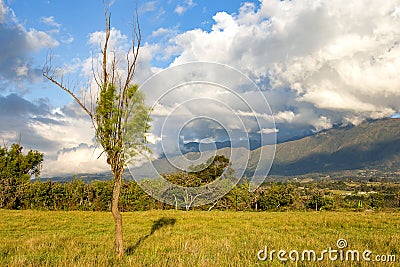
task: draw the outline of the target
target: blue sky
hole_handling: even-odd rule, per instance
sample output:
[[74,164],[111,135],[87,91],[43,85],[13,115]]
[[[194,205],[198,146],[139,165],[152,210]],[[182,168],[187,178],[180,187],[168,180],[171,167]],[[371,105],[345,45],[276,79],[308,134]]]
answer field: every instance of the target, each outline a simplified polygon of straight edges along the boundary
[[[57,46],[51,48],[57,59],[56,64],[73,64],[74,60],[87,58],[94,49],[88,44],[89,34],[104,29],[103,5],[101,0],[81,1],[76,0],[66,1],[43,0],[37,1],[27,1],[5,0],[6,6],[12,10],[21,25],[27,30],[32,29],[49,33],[50,36],[59,42]],[[231,13],[236,13],[244,2],[240,0],[228,1],[219,0],[215,1],[176,1],[170,0],[168,1],[138,1],[137,5],[140,19],[140,24],[144,42],[153,43],[162,43],[166,40],[163,35],[156,37],[154,33],[163,29],[167,29],[176,34],[192,29],[200,28],[209,32],[213,23],[213,16],[218,12],[223,11]],[[111,1],[112,26],[129,37],[131,33],[133,20],[135,13],[136,1],[128,0]],[[31,100],[45,97],[50,98],[55,105],[66,104],[63,97],[63,92],[56,90],[48,90],[50,85],[42,84],[29,85],[29,93],[24,96]],[[41,67],[49,50],[44,48],[29,55],[32,64]],[[151,62],[153,66],[166,67],[170,64],[171,59],[160,60],[155,58]],[[258,1],[253,2],[258,5]]]
[[[366,120],[400,116],[400,0],[373,1],[319,0],[241,0],[217,1],[186,0],[180,1],[168,0],[138,1],[139,18],[143,36],[136,81],[140,84],[151,76],[168,67],[195,61],[214,62],[231,66],[253,79],[257,86],[262,89],[274,114],[276,129],[261,129],[260,132],[277,132],[278,139],[283,140],[330,128],[335,125],[358,124]],[[108,169],[103,160],[97,159],[90,121],[82,114],[69,96],[42,78],[41,70],[50,49],[54,56],[54,65],[61,67],[77,90],[87,90],[91,75],[91,58],[98,56],[100,43],[104,28],[103,6],[100,0],[81,1],[39,0],[0,0],[0,138],[10,143],[15,142],[22,134],[22,144],[27,148],[37,149],[47,154],[43,171],[45,176],[74,173],[78,170],[85,172],[97,172]],[[129,42],[136,1],[114,0],[111,4],[113,49],[123,54]],[[187,129],[192,139],[197,140],[211,135],[203,129]],[[242,92],[257,106],[258,97],[249,90]],[[166,113],[175,103],[165,103],[161,110]],[[192,95],[197,92],[189,89],[181,95]],[[245,129],[250,135],[258,133],[256,129]],[[240,109],[239,117],[244,118],[248,115]],[[266,111],[260,111],[261,118],[267,118]],[[216,117],[227,115],[215,110]],[[161,136],[154,135],[153,140],[160,140]],[[224,101],[229,104],[229,97]]]

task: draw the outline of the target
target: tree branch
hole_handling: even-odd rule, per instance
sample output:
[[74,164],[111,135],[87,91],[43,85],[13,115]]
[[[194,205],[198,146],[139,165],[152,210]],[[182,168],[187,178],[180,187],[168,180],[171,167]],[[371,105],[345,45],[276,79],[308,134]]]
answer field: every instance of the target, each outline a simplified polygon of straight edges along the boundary
[[42,75],[55,84],[63,90],[72,96],[74,99],[82,108],[90,117],[93,121],[94,120],[94,116],[93,114],[82,102],[71,90],[66,87],[60,82],[59,82],[52,77],[54,76],[49,75],[49,73],[45,71],[41,73],[44,74]]

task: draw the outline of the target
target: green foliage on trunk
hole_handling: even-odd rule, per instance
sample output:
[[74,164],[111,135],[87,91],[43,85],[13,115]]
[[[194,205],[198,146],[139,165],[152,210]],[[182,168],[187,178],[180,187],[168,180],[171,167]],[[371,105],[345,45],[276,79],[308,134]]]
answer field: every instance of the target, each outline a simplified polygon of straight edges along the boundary
[[128,100],[129,104],[124,116],[125,121],[123,127],[124,132],[123,133],[124,153],[126,158],[136,158],[139,154],[143,154],[145,152],[151,152],[147,144],[146,134],[150,131],[150,116],[151,108],[145,105],[145,96],[143,92],[138,90],[138,85],[134,84],[128,88]]
[[[134,84],[127,87],[127,92],[120,92],[119,87],[114,84],[109,83],[102,86],[97,102],[95,116],[97,128],[96,131],[96,139],[103,148],[107,155],[107,163],[112,164],[113,160],[123,165],[125,156],[130,157],[134,157],[143,152],[148,150],[146,143],[146,134],[150,128],[149,119],[150,108],[145,105],[144,100],[144,94],[138,90],[138,85]],[[121,163],[118,159],[122,159]],[[126,149],[124,151],[124,144]]]

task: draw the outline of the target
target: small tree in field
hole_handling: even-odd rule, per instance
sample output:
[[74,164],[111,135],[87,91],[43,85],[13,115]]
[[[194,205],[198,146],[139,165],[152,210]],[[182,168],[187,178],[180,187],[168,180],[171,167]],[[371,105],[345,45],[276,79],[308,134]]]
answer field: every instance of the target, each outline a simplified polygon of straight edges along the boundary
[[136,20],[133,30],[132,45],[125,58],[126,64],[126,68],[123,72],[118,69],[119,61],[114,50],[109,53],[110,27],[110,20],[111,16],[105,3],[105,19],[106,23],[105,32],[105,39],[101,51],[102,55],[101,70],[97,72],[93,71],[93,75],[98,87],[98,92],[93,96],[91,91],[91,97],[89,105],[86,103],[85,98],[78,98],[71,88],[63,83],[63,77],[57,74],[57,70],[52,67],[51,60],[51,56],[47,58],[47,62],[43,69],[43,74],[47,79],[72,96],[75,100],[88,115],[92,121],[95,130],[95,134],[97,141],[103,149],[114,178],[114,183],[111,209],[115,223],[115,253],[121,258],[124,254],[122,222],[122,217],[118,206],[121,189],[123,172],[127,157],[133,158],[147,149],[146,144],[146,133],[149,129],[149,113],[150,109],[144,104],[144,96],[138,89],[138,85],[132,83],[136,68],[141,39],[141,34],[136,12]]
[[40,152],[31,150],[26,154],[23,153],[23,148],[19,143],[15,143],[9,149],[5,143],[4,146],[0,146],[0,208],[7,208],[16,209],[20,208],[21,201],[24,197],[23,187],[29,183],[32,176],[39,178],[44,155]]

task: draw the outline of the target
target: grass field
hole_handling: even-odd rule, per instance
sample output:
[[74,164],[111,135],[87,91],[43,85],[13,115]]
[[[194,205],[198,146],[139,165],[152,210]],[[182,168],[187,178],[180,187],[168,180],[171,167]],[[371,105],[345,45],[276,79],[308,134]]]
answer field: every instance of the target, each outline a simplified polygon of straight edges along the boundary
[[337,249],[336,241],[341,238],[346,239],[348,243],[347,249],[363,251],[367,249],[372,251],[371,260],[378,254],[396,256],[396,263],[368,263],[364,261],[331,261],[325,253],[325,260],[319,262],[307,261],[288,261],[284,266],[400,266],[400,214],[379,212],[288,212],[278,213],[234,212],[216,211],[208,212],[192,211],[188,212],[178,211],[155,211],[123,213],[124,237],[127,255],[123,260],[119,261],[113,257],[113,221],[110,213],[94,212],[74,212],[18,211],[0,210],[0,266],[283,266],[282,262],[276,259],[263,261],[258,260],[257,253],[266,246],[271,250],[299,251],[314,250],[318,253],[330,247]]

